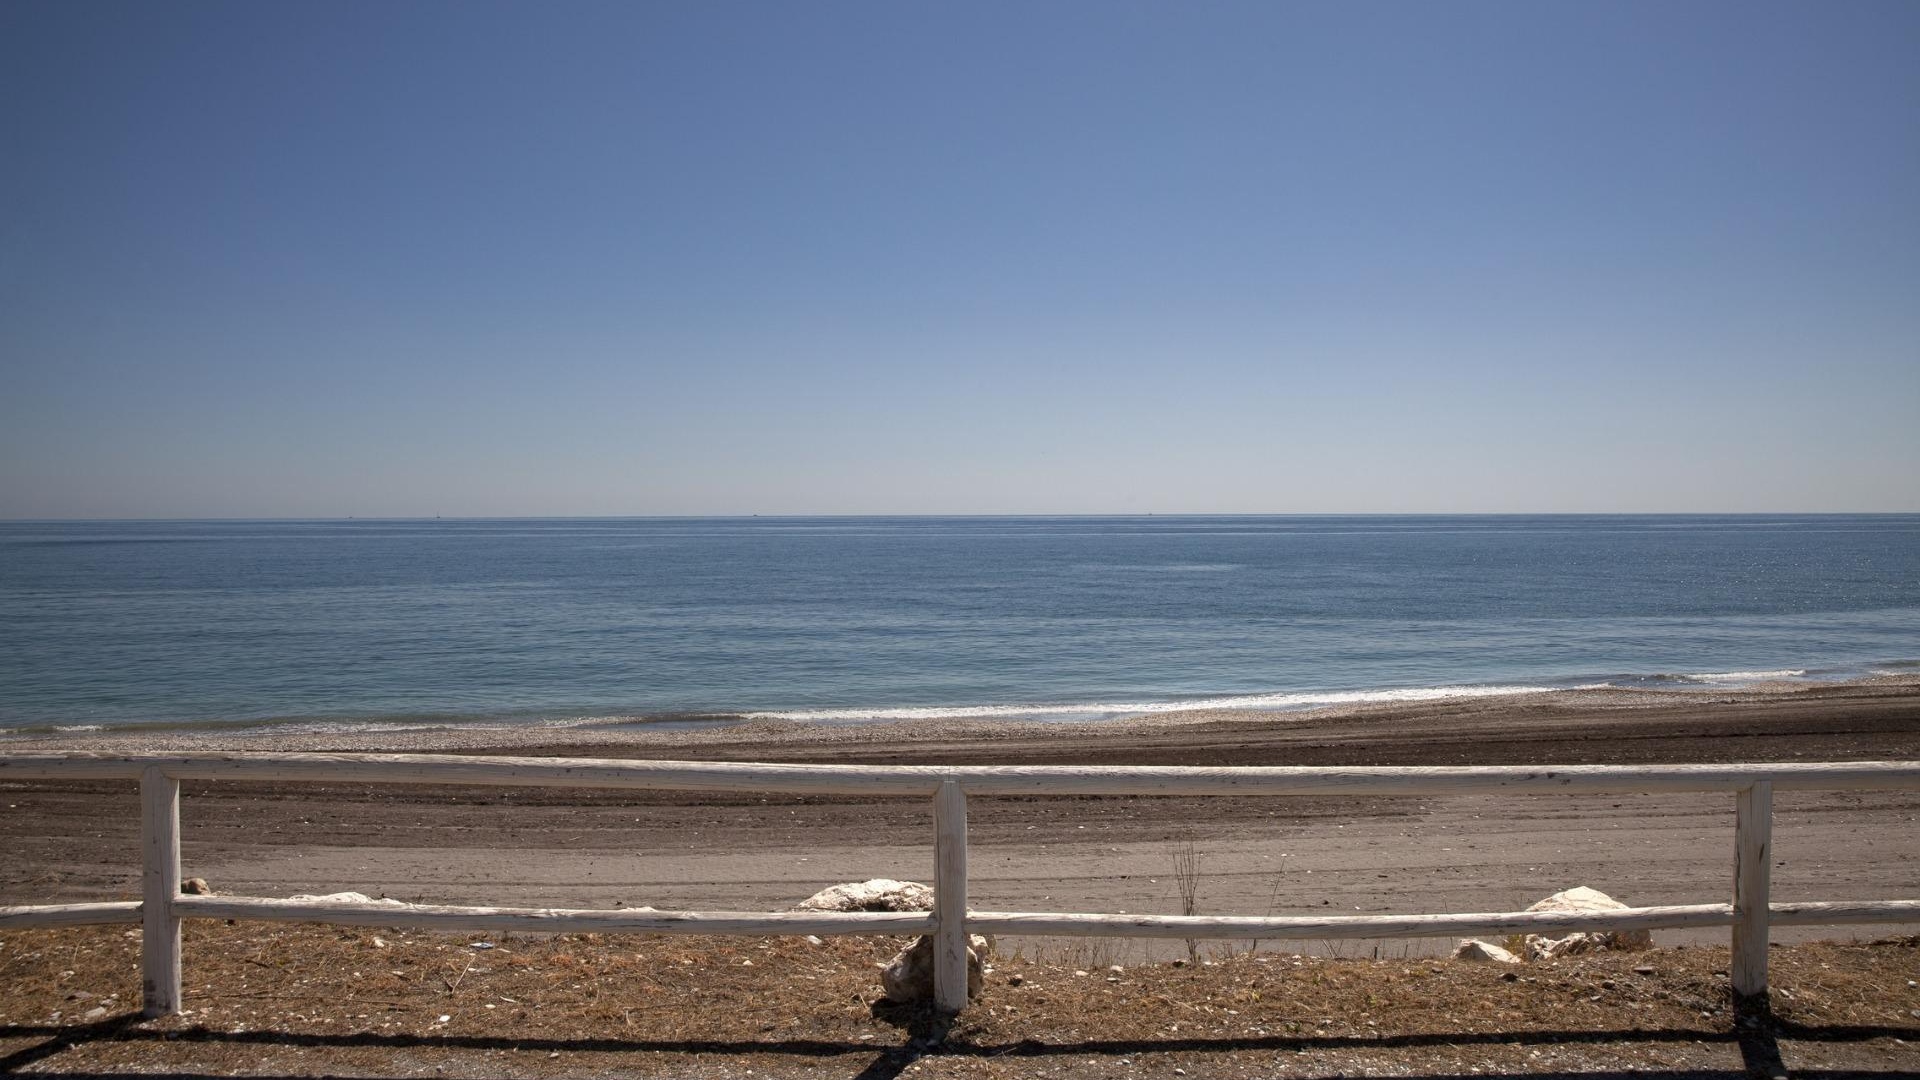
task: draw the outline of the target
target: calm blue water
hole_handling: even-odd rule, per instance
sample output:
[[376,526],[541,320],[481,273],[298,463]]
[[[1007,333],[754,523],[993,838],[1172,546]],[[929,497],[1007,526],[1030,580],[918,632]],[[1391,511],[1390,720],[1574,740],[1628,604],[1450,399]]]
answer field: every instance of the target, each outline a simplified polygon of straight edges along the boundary
[[1817,680],[1920,667],[1920,515],[1736,517],[1205,517],[0,523],[0,726],[35,728],[136,723],[550,721],[568,718],[768,711],[830,721],[918,715],[922,709],[1090,718],[1212,698],[1276,708],[1338,700],[1581,684],[1729,686],[1778,674]]

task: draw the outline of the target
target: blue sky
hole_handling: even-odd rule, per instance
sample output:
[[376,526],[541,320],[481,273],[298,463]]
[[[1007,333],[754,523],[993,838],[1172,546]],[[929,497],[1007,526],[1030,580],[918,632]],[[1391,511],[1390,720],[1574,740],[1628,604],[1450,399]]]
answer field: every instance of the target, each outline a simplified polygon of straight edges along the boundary
[[62,3],[0,5],[0,517],[359,516],[867,512],[1920,510],[1920,5],[1908,3],[877,4]]

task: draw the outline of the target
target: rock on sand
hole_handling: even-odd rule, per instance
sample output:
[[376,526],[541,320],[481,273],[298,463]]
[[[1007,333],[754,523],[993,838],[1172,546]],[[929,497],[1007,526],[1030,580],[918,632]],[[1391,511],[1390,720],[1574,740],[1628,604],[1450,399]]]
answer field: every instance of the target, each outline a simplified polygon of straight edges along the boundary
[[[1596,950],[1634,951],[1652,948],[1650,931],[1633,931],[1577,932],[1555,940],[1538,934],[1528,935],[1525,940],[1529,959],[1538,960]],[[1629,906],[1585,885],[1554,894],[1530,906],[1528,912],[1587,913],[1620,910]]]

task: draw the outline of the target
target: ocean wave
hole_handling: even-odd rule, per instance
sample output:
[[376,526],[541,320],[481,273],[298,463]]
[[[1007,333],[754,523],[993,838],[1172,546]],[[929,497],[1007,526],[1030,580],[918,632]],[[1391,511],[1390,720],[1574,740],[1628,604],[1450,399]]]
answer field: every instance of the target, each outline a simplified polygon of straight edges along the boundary
[[337,721],[302,721],[257,725],[237,729],[236,735],[337,735],[396,734],[451,730],[465,725],[450,723],[411,723],[384,721],[364,721],[341,720]]
[[1226,696],[1157,702],[1113,702],[813,709],[753,712],[744,714],[747,719],[804,722],[891,721],[931,719],[1079,719],[1168,713],[1204,709],[1287,711],[1329,705],[1428,701],[1541,693],[1563,688],[1537,685],[1490,685],[1486,686],[1450,686],[1351,691],[1315,691]]
[[1665,677],[1677,682],[1719,685],[1761,682],[1805,677],[1808,673],[1806,669],[1779,669],[1759,671],[1743,671],[1677,674]]
[[1065,724],[1209,709],[1283,713],[1337,706],[1427,702],[1557,692],[1652,691],[1676,694],[1727,692],[1770,683],[1821,684],[1861,679],[1911,676],[1920,666],[1920,659],[1887,659],[1861,666],[1652,673],[1590,673],[1553,677],[1534,683],[1457,684],[1416,687],[1202,695],[1176,700],[1126,700],[894,706],[831,705],[807,708],[750,710],[721,708],[587,713],[529,709],[469,714],[446,712],[312,715],[155,721],[0,723],[0,742],[51,736],[198,734],[340,736],[399,735],[460,730],[632,730],[686,730],[722,727],[754,720],[833,724],[881,723],[940,719],[1056,722]]
[[[235,725],[233,733],[243,735],[362,735],[454,731],[539,729],[553,731],[631,728],[670,729],[724,725],[738,722],[738,714],[686,713],[662,713],[658,714],[568,715],[429,714],[418,717],[352,718],[288,718]],[[199,725],[181,725],[182,730],[193,730]]]

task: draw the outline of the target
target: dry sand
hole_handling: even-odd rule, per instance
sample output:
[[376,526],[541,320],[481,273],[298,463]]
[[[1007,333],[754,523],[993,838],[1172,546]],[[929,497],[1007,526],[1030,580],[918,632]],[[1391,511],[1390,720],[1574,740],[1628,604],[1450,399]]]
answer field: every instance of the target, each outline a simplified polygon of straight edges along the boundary
[[[1189,841],[1200,855],[1199,911],[1235,914],[1511,910],[1562,888],[1586,883],[1634,905],[1722,901],[1732,889],[1732,798],[1716,795],[1586,797],[1550,795],[1399,798],[1146,799],[1142,798],[975,799],[971,808],[971,902],[981,909],[1177,912],[1172,852]],[[1920,686],[1907,679],[1845,685],[1732,693],[1576,692],[1282,714],[1192,713],[1089,725],[941,722],[833,727],[759,723],[688,732],[626,729],[193,736],[178,732],[7,741],[0,752],[54,749],[434,750],[617,757],[882,763],[1385,764],[1537,764],[1920,759]],[[926,879],[931,875],[931,812],[923,800],[348,785],[264,785],[188,784],[183,803],[185,869],[223,892],[264,895],[350,890],[411,900],[518,905],[781,909],[829,883],[880,876]],[[137,804],[130,784],[12,782],[0,786],[0,904],[137,896]],[[1774,897],[1782,901],[1920,897],[1920,792],[1816,792],[1776,796]],[[1136,960],[1145,946],[1133,943],[1100,958]],[[1663,941],[1725,940],[1720,933],[1661,935]],[[1391,956],[1435,946],[1390,942]],[[1822,929],[1780,937],[1836,937]]]

